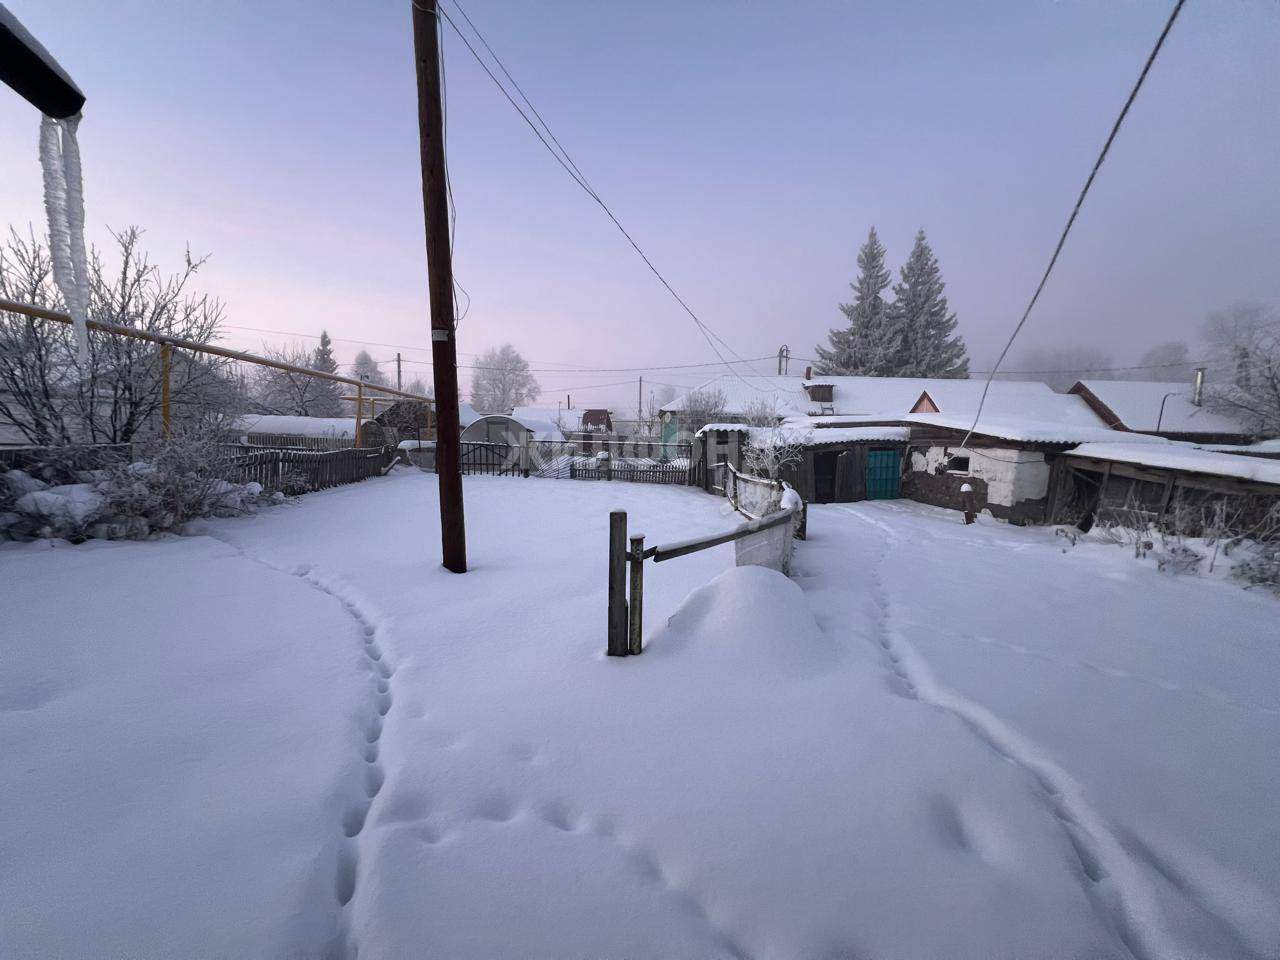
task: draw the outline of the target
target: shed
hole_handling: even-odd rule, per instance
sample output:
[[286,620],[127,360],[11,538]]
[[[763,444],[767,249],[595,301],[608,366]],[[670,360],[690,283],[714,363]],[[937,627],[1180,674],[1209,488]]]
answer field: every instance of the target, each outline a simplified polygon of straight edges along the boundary
[[463,430],[460,438],[462,442],[477,442],[500,443],[511,445],[523,445],[531,440],[546,441],[563,441],[563,436],[554,424],[542,421],[518,419],[507,415],[496,414],[480,416]]
[[1157,382],[1086,380],[1075,383],[1069,392],[1082,398],[1106,425],[1117,431],[1154,434],[1168,439],[1213,444],[1247,444],[1252,438],[1248,429],[1232,418],[1195,403],[1193,385],[1182,382]]
[[795,448],[798,461],[782,465],[779,478],[792,485],[807,503],[852,502],[865,499],[891,499],[900,496],[903,455],[911,432],[907,427],[887,423],[834,427],[799,418],[770,428],[726,423],[710,424],[698,432],[708,468],[724,459],[739,469],[746,469],[747,447],[769,444],[783,444]]
[[1064,453],[1063,460],[1068,472],[1054,511],[1054,519],[1075,521],[1093,517],[1101,509],[1121,509],[1141,512],[1158,521],[1182,503],[1199,509],[1230,498],[1238,505],[1235,512],[1260,513],[1280,499],[1280,462],[1263,457],[1250,457],[1204,449],[1185,442],[1135,443],[1127,437],[1106,442],[1084,443]]
[[[911,428],[910,452],[905,488],[907,497],[924,503],[956,509],[985,509],[996,517],[1016,523],[1043,522],[1050,517],[1055,489],[1062,469],[1058,461],[1061,453],[1083,442],[1113,440],[1117,435],[1100,423],[1076,397],[1056,395],[1071,404],[1079,404],[1085,417],[1070,416],[1053,421],[983,415],[970,436],[974,414],[918,413],[905,418]],[[1164,443],[1157,437],[1143,437],[1145,443]]]

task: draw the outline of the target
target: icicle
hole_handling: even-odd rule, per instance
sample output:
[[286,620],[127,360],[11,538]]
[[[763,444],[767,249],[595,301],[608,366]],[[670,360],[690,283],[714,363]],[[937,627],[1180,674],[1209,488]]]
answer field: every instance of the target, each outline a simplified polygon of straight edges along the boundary
[[76,130],[80,116],[61,121],[46,116],[41,119],[40,156],[44,183],[46,212],[49,226],[51,260],[54,279],[65,301],[75,329],[80,366],[87,371],[89,363],[89,345],[87,325],[88,293],[87,253],[84,238],[84,218],[82,177]]

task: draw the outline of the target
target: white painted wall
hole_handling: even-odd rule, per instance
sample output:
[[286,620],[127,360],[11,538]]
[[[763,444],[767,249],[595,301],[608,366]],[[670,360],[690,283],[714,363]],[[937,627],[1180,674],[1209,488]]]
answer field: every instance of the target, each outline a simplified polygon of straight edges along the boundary
[[989,502],[1010,507],[1024,500],[1044,498],[1047,494],[1050,474],[1050,468],[1041,452],[1002,448],[985,448],[962,451],[958,448],[934,446],[922,451],[913,449],[911,457],[911,470],[933,474],[939,465],[944,465],[952,455],[970,456],[970,469],[967,475],[986,481]]

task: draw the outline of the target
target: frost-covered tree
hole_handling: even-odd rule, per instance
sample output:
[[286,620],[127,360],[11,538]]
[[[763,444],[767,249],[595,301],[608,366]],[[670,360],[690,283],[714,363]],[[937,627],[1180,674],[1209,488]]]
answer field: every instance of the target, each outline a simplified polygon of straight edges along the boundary
[[896,356],[899,344],[886,323],[887,305],[883,295],[890,283],[891,275],[885,264],[885,251],[873,226],[857,257],[859,272],[857,281],[849,285],[854,295],[851,303],[838,305],[848,325],[828,331],[828,347],[817,346],[818,372],[827,375],[855,375],[874,376],[889,375],[885,368],[886,361]]
[[[128,442],[159,433],[163,383],[159,349],[154,343],[90,330],[89,364],[82,367],[70,325],[29,319],[23,315],[0,313],[0,411],[33,445]],[[89,253],[89,319],[204,343],[217,339],[224,310],[220,302],[206,294],[193,293],[189,286],[205,261],[187,256],[182,270],[163,275],[140,247],[141,230],[132,227],[116,235],[110,262],[96,249]],[[220,417],[243,407],[243,397],[228,360],[174,349],[170,365],[170,405],[174,429]],[[0,251],[0,296],[58,310],[65,307],[53,281],[47,245],[33,235],[24,237],[13,230]]]
[[389,386],[389,377],[381,370],[378,364],[367,351],[361,350],[355,357],[351,366],[351,375],[355,378],[371,384]]
[[[367,351],[361,350],[356,355],[350,367],[350,376],[369,384],[384,386],[390,386],[390,379],[380,368],[378,364]],[[350,415],[355,415],[356,403],[349,400],[346,405]],[[376,391],[366,391],[366,397],[387,396]],[[363,415],[369,417],[371,410],[371,404],[366,401]]]
[[1215,349],[1216,359],[1210,367],[1209,383],[1206,389],[1206,403],[1210,408],[1233,417],[1261,436],[1280,436],[1280,311],[1261,303],[1241,302],[1209,315],[1203,330],[1204,339]]
[[724,391],[717,387],[692,390],[686,395],[682,420],[684,428],[693,434],[709,423],[723,422],[726,414],[727,397]]
[[781,419],[778,412],[778,403],[775,397],[754,399],[743,407],[743,422],[749,426],[768,427],[775,426]]
[[1139,369],[1132,371],[1132,379],[1159,382],[1190,380],[1194,372],[1194,365],[1189,362],[1189,347],[1185,341],[1167,341],[1153,346],[1142,354],[1137,363]]
[[807,446],[812,441],[812,431],[801,431],[781,425],[774,424],[753,431],[749,442],[743,450],[743,465],[746,473],[773,480],[781,479],[788,468],[797,466],[802,462]]
[[528,363],[509,343],[497,348],[490,348],[481,355],[473,372],[469,400],[478,412],[508,414],[514,407],[526,404],[540,395],[540,387],[536,378],[530,373]]
[[433,387],[429,385],[420,377],[416,377],[404,388],[408,392],[429,397],[434,397]]
[[894,355],[878,375],[909,377],[968,378],[968,357],[963,339],[955,333],[958,318],[949,309],[939,265],[922,228],[917,233],[912,251],[901,269],[899,282],[894,285],[894,299],[886,311],[886,324],[897,347]]
[[[260,409],[273,414],[293,416],[328,417],[341,415],[341,400],[335,383],[316,377],[263,366],[254,367],[254,373],[251,397]],[[298,344],[268,348],[263,353],[267,358],[287,365],[314,368],[316,352]]]

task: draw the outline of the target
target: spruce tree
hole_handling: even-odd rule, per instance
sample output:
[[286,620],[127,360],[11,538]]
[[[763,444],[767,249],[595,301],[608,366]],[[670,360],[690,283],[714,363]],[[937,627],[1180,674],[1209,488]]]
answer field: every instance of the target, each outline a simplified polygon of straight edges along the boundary
[[894,287],[894,300],[887,309],[886,320],[896,346],[895,355],[881,375],[907,377],[968,378],[968,358],[963,339],[955,334],[958,319],[949,310],[939,264],[927,241],[922,228],[917,234],[911,254],[902,267],[900,280]]
[[854,295],[852,303],[838,305],[849,324],[845,327],[829,331],[829,347],[817,346],[818,372],[829,375],[855,375],[874,376],[885,375],[884,364],[896,355],[897,349],[886,323],[887,305],[882,294],[889,285],[891,275],[884,263],[886,252],[873,226],[857,257],[859,275],[856,282],[850,285]]
[[[342,415],[341,391],[338,383],[325,380],[316,380],[320,395],[312,406],[314,416],[336,417]],[[322,330],[319,345],[314,349],[310,366],[315,370],[328,373],[337,373],[338,365],[333,355],[332,342],[326,331]]]
[[333,373],[338,372],[338,365],[334,357],[332,347],[332,341],[326,331],[322,330],[319,345],[315,348],[313,357],[312,368],[322,372]]

